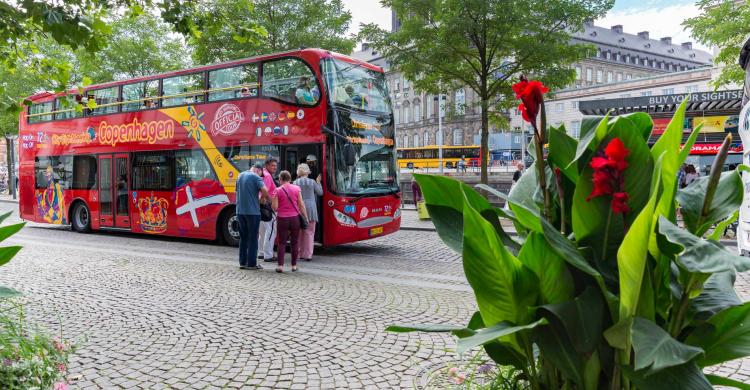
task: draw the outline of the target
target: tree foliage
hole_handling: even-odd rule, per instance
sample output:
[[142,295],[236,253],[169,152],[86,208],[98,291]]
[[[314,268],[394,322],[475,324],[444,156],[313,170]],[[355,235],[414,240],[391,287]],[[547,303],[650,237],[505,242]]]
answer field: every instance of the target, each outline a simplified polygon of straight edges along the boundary
[[202,33],[191,40],[191,44],[195,47],[195,60],[199,63],[208,63],[235,59],[303,47],[318,47],[348,54],[354,47],[356,39],[345,35],[351,21],[351,14],[343,6],[341,0],[285,0],[281,1],[269,0],[212,0],[205,3],[201,19],[204,20]]
[[712,84],[716,88],[735,83],[742,84],[744,77],[744,72],[738,64],[738,60],[741,48],[750,33],[750,6],[747,2],[741,1],[701,0],[696,3],[702,11],[701,15],[686,20],[683,25],[692,31],[692,36],[700,42],[707,45],[718,47],[720,51],[714,60],[717,64],[725,65],[720,75]]
[[116,20],[111,24],[112,30],[106,46],[94,53],[80,50],[76,52],[80,68],[80,73],[91,79],[95,83],[138,77],[184,68],[191,65],[191,50],[187,46],[183,37],[175,32],[172,27],[156,17],[148,13],[122,17]]
[[[591,47],[582,45],[571,45],[569,32],[583,29],[584,20],[600,17],[613,5],[613,0],[585,0],[573,2],[561,1],[552,2],[537,0],[521,2],[511,2],[496,0],[382,0],[382,4],[393,8],[401,22],[401,29],[392,33],[384,30],[373,24],[362,26],[361,38],[368,41],[387,58],[391,65],[413,81],[416,88],[431,93],[443,93],[464,86],[471,88],[478,95],[482,118],[482,148],[487,151],[488,145],[490,117],[502,115],[513,103],[511,86],[523,74],[532,75],[553,89],[569,85],[575,75],[569,64],[589,56]],[[482,156],[482,181],[487,182],[487,160]]]

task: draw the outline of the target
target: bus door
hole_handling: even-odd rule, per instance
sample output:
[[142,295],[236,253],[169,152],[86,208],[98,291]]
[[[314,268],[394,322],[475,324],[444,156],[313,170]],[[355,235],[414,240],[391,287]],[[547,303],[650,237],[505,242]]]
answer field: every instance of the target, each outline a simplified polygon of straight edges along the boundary
[[284,164],[283,169],[287,170],[291,173],[293,180],[296,179],[296,170],[299,163],[300,163],[298,149],[296,146],[293,146],[284,148]]
[[99,210],[100,226],[105,227],[130,229],[130,220],[128,202],[129,174],[128,170],[129,164],[127,152],[119,154],[109,154],[99,155]]

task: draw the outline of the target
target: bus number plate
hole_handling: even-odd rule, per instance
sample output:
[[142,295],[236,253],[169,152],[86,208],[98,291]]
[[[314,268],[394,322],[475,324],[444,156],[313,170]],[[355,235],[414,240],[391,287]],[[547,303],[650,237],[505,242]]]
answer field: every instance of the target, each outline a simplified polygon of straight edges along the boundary
[[379,227],[375,227],[370,229],[370,236],[374,236],[379,235],[383,233],[383,227],[381,226]]

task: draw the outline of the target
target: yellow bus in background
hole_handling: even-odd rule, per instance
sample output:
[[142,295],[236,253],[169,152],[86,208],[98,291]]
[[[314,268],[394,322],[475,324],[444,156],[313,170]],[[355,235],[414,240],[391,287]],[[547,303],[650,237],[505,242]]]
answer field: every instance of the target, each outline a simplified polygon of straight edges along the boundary
[[[422,147],[402,148],[398,148],[398,160],[399,168],[404,169],[422,169],[439,168],[440,164],[439,153],[439,149],[437,145],[431,145]],[[471,146],[443,146],[443,162],[445,168],[456,168],[462,157],[464,158],[466,167],[479,167],[481,157],[480,146],[473,145]]]

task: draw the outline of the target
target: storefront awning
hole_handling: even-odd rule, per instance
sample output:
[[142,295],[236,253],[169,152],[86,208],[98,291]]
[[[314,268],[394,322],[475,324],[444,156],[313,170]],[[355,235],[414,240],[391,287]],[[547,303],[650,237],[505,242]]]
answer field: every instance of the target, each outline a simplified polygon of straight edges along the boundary
[[691,94],[681,94],[619,98],[582,101],[579,102],[579,111],[585,115],[604,115],[608,112],[612,115],[621,115],[636,112],[645,112],[650,114],[654,117],[671,117],[677,108],[685,99],[689,99],[686,116],[738,115],[741,108],[742,90],[727,90],[729,91],[705,92],[698,92]]

